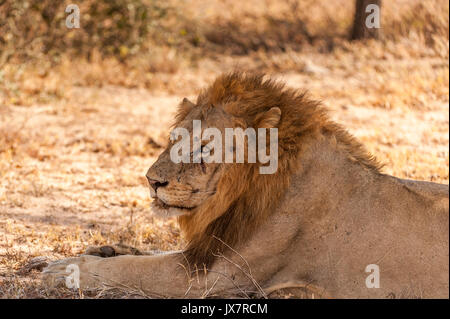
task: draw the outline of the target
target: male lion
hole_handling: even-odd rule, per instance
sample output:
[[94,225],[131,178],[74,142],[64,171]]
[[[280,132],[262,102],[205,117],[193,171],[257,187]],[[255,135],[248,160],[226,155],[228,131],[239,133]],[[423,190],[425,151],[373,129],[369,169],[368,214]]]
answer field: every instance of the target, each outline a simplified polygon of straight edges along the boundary
[[276,290],[291,287],[301,288],[317,297],[354,298],[389,298],[396,297],[449,298],[449,193],[447,185],[401,179],[381,173],[379,163],[346,130],[329,120],[324,109],[301,93],[258,75],[235,73],[221,76],[206,90],[200,94],[195,104],[183,99],[176,116],[175,127],[184,127],[192,133],[193,120],[200,120],[203,128],[215,127],[223,132],[225,128],[278,128],[278,169],[274,175],[259,174],[260,163],[174,163],[170,158],[171,143],[147,172],[154,208],[163,214],[176,215],[189,245],[182,251],[150,256],[122,255],[121,247],[105,247],[89,250],[93,254],[116,257],[108,258],[86,255],[54,262],[45,269],[45,278],[49,284],[58,284],[67,275],[66,267],[71,264],[78,265],[82,289],[106,286],[135,288],[152,295],[171,297],[197,297],[219,295],[266,297]]

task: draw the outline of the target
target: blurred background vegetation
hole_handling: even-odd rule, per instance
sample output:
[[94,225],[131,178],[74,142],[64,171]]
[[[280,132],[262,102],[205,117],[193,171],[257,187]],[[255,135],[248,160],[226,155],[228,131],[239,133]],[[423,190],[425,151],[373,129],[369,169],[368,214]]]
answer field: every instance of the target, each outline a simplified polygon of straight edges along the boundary
[[[64,96],[64,86],[98,86],[110,84],[132,87],[158,88],[173,91],[180,89],[171,87],[171,75],[189,68],[199,68],[203,62],[227,60],[231,57],[250,57],[252,61],[243,63],[247,69],[282,72],[299,68],[294,58],[278,59],[273,54],[296,52],[310,50],[324,53],[344,48],[348,49],[355,4],[354,0],[321,1],[305,0],[252,0],[248,1],[218,0],[206,1],[192,0],[182,1],[168,0],[81,0],[76,2],[63,0],[0,0],[0,103],[6,104],[27,105],[36,101],[44,102]],[[409,42],[407,51],[415,55],[448,57],[449,22],[448,17],[449,9],[447,1],[441,0],[420,1],[412,0],[383,1],[381,35],[377,45],[387,50],[389,43]],[[65,7],[72,2],[79,6],[81,15],[81,29],[68,29],[65,25],[66,16]]]

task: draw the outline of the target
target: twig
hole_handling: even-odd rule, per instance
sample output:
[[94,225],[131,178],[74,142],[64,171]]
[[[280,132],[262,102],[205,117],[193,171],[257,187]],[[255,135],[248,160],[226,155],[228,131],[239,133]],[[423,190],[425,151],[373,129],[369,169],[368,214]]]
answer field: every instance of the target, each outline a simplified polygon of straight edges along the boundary
[[214,238],[219,241],[226,246],[233,252],[239,256],[245,263],[246,264],[248,269],[248,273],[239,265],[223,255],[223,254],[218,255],[214,254],[213,255],[224,259],[230,263],[234,265],[243,272],[246,277],[251,280],[251,281],[265,299],[267,299],[268,298],[266,294],[259,284],[254,278],[252,274],[250,265],[249,264],[245,258],[239,253],[219,238],[213,235],[213,239]]

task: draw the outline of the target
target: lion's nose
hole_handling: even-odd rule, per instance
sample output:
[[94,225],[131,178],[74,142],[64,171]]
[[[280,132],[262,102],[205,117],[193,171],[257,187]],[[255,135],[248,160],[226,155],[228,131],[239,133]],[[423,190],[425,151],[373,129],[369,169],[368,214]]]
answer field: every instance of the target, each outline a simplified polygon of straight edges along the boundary
[[151,188],[156,192],[159,187],[163,187],[167,185],[169,183],[166,181],[162,181],[153,179],[147,176],[146,177]]

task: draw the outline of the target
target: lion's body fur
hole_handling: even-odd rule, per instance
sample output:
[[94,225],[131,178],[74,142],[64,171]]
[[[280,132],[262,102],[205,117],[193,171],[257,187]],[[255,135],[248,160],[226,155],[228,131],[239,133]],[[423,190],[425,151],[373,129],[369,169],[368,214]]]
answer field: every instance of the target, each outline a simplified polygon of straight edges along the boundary
[[[285,191],[289,187],[290,177],[301,168],[299,158],[311,139],[315,139],[321,134],[333,136],[339,145],[347,151],[349,157],[371,170],[378,171],[381,166],[371,154],[344,129],[329,119],[324,109],[316,102],[309,99],[304,93],[284,87],[284,85],[269,79],[265,80],[262,75],[247,75],[237,72],[219,77],[213,84],[198,97],[197,105],[205,109],[216,107],[220,107],[233,116],[242,120],[247,127],[258,127],[259,118],[272,107],[278,107],[281,111],[281,120],[278,126],[279,144],[279,165],[276,174],[268,176],[261,175],[255,165],[234,165],[219,182],[216,193],[207,204],[200,207],[194,214],[179,217],[179,223],[189,243],[186,253],[190,262],[209,265],[214,258],[212,254],[222,250],[224,246],[212,236],[220,238],[230,246],[234,246],[248,238],[274,210]],[[178,123],[187,116],[181,109],[177,115]]]

